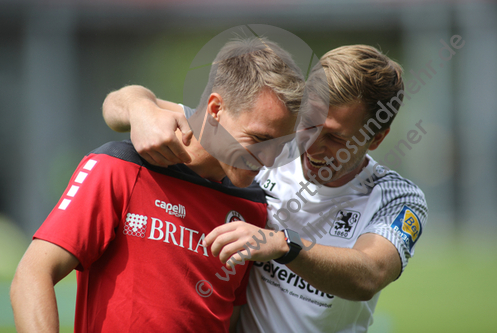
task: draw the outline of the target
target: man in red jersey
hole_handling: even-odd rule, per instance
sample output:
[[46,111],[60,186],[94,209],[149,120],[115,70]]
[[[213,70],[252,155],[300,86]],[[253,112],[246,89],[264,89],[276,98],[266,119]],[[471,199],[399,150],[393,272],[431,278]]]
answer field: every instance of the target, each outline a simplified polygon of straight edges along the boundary
[[[75,326],[75,332],[185,332],[207,330],[218,332],[228,332],[231,316],[237,316],[236,306],[244,304],[249,265],[237,266],[237,272],[226,281],[215,277],[220,270],[219,261],[205,248],[204,237],[213,229],[233,217],[264,227],[267,217],[264,194],[259,187],[239,188],[250,186],[263,161],[267,166],[272,163],[271,157],[265,156],[258,160],[243,147],[293,134],[305,81],[288,54],[269,41],[254,38],[227,43],[218,55],[211,70],[211,79],[203,95],[202,114],[196,118],[203,132],[185,148],[192,158],[190,162],[167,168],[153,166],[140,157],[129,142],[110,142],[93,151],[84,158],[74,173],[64,194],[38,231],[18,267],[11,287],[11,300],[18,332],[58,332],[58,315],[54,285],[73,270],[77,269],[78,285]],[[204,147],[212,137],[219,139],[223,134],[231,147],[218,152],[213,145],[214,158]]]
[[[267,243],[258,250],[250,252],[250,259],[255,261],[247,290],[247,304],[242,307],[237,332],[366,332],[373,319],[373,314],[382,289],[402,274],[427,223],[428,208],[423,192],[411,181],[377,163],[368,153],[383,142],[405,96],[410,99],[404,89],[401,66],[373,47],[365,45],[347,45],[328,52],[319,60],[326,75],[326,95],[330,97],[328,102],[309,101],[313,107],[305,122],[317,115],[325,118],[303,126],[308,131],[300,131],[301,156],[285,164],[279,162],[290,155],[286,149],[276,160],[277,168],[263,168],[255,179],[266,192],[268,205]],[[114,130],[130,129],[134,145],[152,164],[171,165],[185,158],[168,129],[183,121],[181,113],[171,112],[163,100],[147,98],[152,94],[142,87],[124,87],[106,97],[103,113],[107,123]],[[205,243],[223,264],[238,261],[247,255],[243,246],[251,236],[260,232],[259,228],[239,222],[218,227],[206,236]],[[270,235],[277,230],[285,230],[286,241]],[[415,126],[426,135],[420,121]],[[185,107],[185,115],[188,120],[191,114]],[[285,248],[286,253],[282,258],[280,248]],[[118,112],[124,106],[126,113]]]

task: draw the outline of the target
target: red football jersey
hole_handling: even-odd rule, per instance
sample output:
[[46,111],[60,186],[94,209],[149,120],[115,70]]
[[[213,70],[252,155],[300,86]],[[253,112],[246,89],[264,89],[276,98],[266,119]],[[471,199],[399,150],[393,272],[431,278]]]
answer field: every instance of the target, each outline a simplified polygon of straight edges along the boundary
[[202,239],[215,227],[235,219],[245,220],[260,227],[265,227],[267,215],[264,194],[257,186],[244,189],[234,187],[227,179],[221,183],[211,182],[200,177],[184,165],[162,168],[150,166],[140,158],[129,142],[114,142],[105,145],[85,157],[70,180],[67,190],[34,237],[54,243],[72,253],[79,261],[75,332],[154,332],[227,331],[233,306],[245,303],[245,292],[250,264],[235,266],[236,274],[228,275],[222,268],[221,262],[202,246]]

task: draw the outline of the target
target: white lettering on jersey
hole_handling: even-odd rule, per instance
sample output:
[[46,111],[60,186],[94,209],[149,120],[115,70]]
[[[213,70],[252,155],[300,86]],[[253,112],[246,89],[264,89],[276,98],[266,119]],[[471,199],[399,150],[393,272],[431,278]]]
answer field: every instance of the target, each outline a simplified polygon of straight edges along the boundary
[[163,209],[169,214],[177,217],[184,218],[185,218],[186,214],[186,210],[184,206],[180,204],[176,205],[170,204],[172,203],[167,203],[163,201],[157,199],[156,201],[155,199],[155,205]]
[[148,239],[153,240],[162,240],[166,243],[173,244],[179,247],[185,248],[185,240],[188,250],[198,253],[199,246],[203,248],[203,255],[208,257],[207,249],[202,245],[205,235],[203,232],[199,238],[200,232],[180,225],[179,228],[173,223],[168,221],[163,221],[157,218],[151,217],[150,231]]
[[[275,265],[272,261],[264,262],[256,262],[254,264],[254,269],[262,270],[261,273],[261,279],[265,282],[281,289],[281,291],[295,297],[298,297],[307,301],[311,301],[311,298],[303,299],[314,295],[318,296],[324,299],[327,304],[319,306],[331,307],[331,301],[336,296],[325,293],[314,288],[306,281],[291,271],[287,270],[285,266],[279,265]],[[297,294],[297,288],[299,288],[303,294]],[[262,271],[267,272],[269,276],[265,277]],[[313,300],[311,303],[315,303]]]

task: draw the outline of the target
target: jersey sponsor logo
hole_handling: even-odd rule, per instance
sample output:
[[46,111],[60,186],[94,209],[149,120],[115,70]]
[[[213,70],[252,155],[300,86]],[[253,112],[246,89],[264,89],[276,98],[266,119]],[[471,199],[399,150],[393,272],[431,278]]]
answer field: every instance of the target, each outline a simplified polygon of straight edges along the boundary
[[335,217],[333,225],[330,229],[329,233],[330,235],[347,239],[351,239],[354,233],[361,215],[359,212],[345,209],[343,209],[338,211]]
[[412,251],[415,244],[422,232],[422,226],[419,219],[412,209],[406,206],[404,206],[400,213],[397,216],[391,226],[393,229],[401,234],[402,239],[408,248],[412,256]]
[[126,220],[124,226],[123,233],[126,235],[139,237],[144,238],[147,228],[147,216],[137,214],[127,213]]
[[148,238],[149,240],[160,241],[186,249],[193,252],[199,253],[199,249],[205,257],[208,257],[207,248],[202,245],[203,241],[205,238],[205,234],[193,229],[191,229],[181,225],[177,225],[172,222],[164,221],[151,216],[150,231]]
[[185,218],[186,214],[186,210],[184,206],[180,204],[174,205],[170,203],[167,203],[163,201],[157,199],[156,201],[155,199],[155,205],[163,209],[169,214],[177,217],[184,218]]
[[225,218],[225,223],[229,223],[235,221],[245,221],[245,220],[241,214],[234,210],[232,210],[228,212]]
[[[316,304],[319,306],[331,307],[331,300],[333,300],[335,296],[323,292],[316,289],[306,281],[291,271],[287,270],[285,266],[283,265],[274,264],[271,260],[267,262],[254,262],[253,266],[264,271],[269,275],[269,277],[265,277],[263,272],[261,272],[261,279],[266,283],[275,287],[279,287],[282,292],[299,299]],[[311,295],[316,295],[322,298],[321,302],[308,297],[316,297]],[[295,288],[291,288],[292,284]],[[294,290],[289,290],[290,288]]]
[[148,218],[147,216],[138,214],[128,213],[124,225],[123,233],[126,235],[144,238],[149,230],[147,240],[159,241],[183,248],[193,252],[200,253],[209,258],[207,248],[202,245],[203,241],[205,238],[205,234],[193,229],[191,229],[181,225],[177,225],[172,222],[166,221],[153,217]]

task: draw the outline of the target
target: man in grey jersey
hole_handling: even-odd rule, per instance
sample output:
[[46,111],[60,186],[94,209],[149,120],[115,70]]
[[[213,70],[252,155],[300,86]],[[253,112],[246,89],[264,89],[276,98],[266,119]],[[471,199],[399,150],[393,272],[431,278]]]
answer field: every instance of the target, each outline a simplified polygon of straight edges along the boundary
[[[244,246],[250,240],[263,234],[264,244],[257,250],[250,250],[250,260],[255,261],[247,292],[248,304],[243,307],[238,327],[239,332],[297,331],[302,332],[364,332],[372,322],[372,316],[381,290],[400,276],[426,223],[427,207],[423,193],[410,181],[376,163],[366,152],[377,148],[389,132],[391,124],[402,103],[403,93],[402,68],[375,48],[362,45],[352,45],[335,49],[322,56],[321,62],[327,77],[329,92],[329,105],[323,105],[318,102],[313,105],[313,112],[324,112],[328,115],[323,123],[314,127],[323,129],[308,139],[301,157],[277,169],[263,169],[256,179],[268,195],[268,229],[260,229],[243,222],[230,223],[214,229],[205,239],[206,243],[223,264],[248,254]],[[121,131],[130,130],[136,148],[149,162],[164,166],[190,160],[171,135],[178,126],[183,133],[183,140],[187,142],[190,135],[187,122],[181,113],[168,112],[160,107],[173,108],[144,88],[135,86],[123,88],[109,95],[104,103],[104,117],[111,128]],[[274,229],[285,233],[285,241],[273,237]]]

